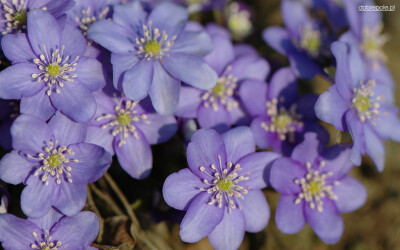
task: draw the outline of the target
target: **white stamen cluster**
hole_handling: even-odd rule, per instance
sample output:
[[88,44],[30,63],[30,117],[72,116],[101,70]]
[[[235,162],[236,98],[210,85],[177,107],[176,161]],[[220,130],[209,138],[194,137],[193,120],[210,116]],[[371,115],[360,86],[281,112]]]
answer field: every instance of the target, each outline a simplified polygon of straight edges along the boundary
[[[10,4],[9,1],[5,0],[1,0],[1,7],[4,12],[3,20],[0,21],[5,23],[5,30],[1,33],[4,35],[9,33],[13,33],[13,31],[18,32],[26,28],[27,3],[27,0],[12,0]],[[25,21],[24,21],[20,19],[25,19]]]
[[[223,105],[228,112],[233,108],[237,108],[239,105],[237,101],[233,97],[234,94],[237,87],[237,78],[230,74],[219,77],[217,80],[217,83],[215,87],[202,94],[201,99],[202,97],[204,107],[211,107],[214,111],[218,111],[218,104]],[[230,71],[231,67],[229,65],[225,71]]]
[[362,42],[360,46],[365,55],[372,63],[372,67],[376,70],[379,66],[379,62],[384,62],[388,59],[383,50],[384,44],[389,40],[389,36],[386,34],[381,34],[383,29],[383,24],[381,23],[373,28],[369,26],[364,26],[362,32]]
[[[301,186],[302,192],[298,194],[298,198],[294,202],[299,205],[303,199],[306,201],[311,209],[317,209],[318,213],[323,211],[323,201],[322,199],[326,197],[332,200],[336,200],[337,196],[333,193],[331,184],[327,184],[325,180],[327,177],[332,175],[332,172],[320,172],[319,170],[315,170],[311,168],[311,163],[307,162],[306,165],[308,173],[306,174],[305,178],[297,179],[293,180],[297,184]],[[318,167],[322,168],[325,166],[325,162],[321,161]],[[332,185],[338,185],[341,183],[338,181],[334,181]]]
[[379,110],[380,106],[379,101],[383,101],[386,99],[382,96],[374,97],[374,93],[372,90],[376,85],[376,80],[368,80],[367,83],[361,82],[359,88],[354,88],[353,93],[352,106],[357,110],[359,118],[363,122],[370,120],[374,125],[378,115],[383,115],[386,113],[380,113]]
[[160,31],[157,27],[152,27],[152,21],[148,21],[148,25],[142,25],[143,31],[143,37],[139,38],[136,38],[136,42],[138,54],[143,57],[148,59],[146,60],[157,59],[162,60],[163,56],[169,56],[168,52],[173,45],[175,40],[176,40],[177,36],[174,36],[169,40],[165,30],[160,33]]
[[[270,118],[270,122],[262,122],[261,125],[266,131],[273,133],[277,133],[279,139],[283,141],[287,139],[291,142],[294,141],[294,134],[297,130],[302,129],[303,125],[301,121],[302,116],[296,113],[297,105],[295,104],[292,105],[289,110],[282,106],[278,109],[278,99],[275,98],[270,101],[266,101],[267,114]],[[283,99],[280,100],[283,101]]]
[[41,173],[41,180],[45,183],[46,187],[49,184],[48,177],[51,176],[56,178],[56,183],[61,185],[61,180],[63,176],[67,179],[70,184],[72,181],[70,172],[72,168],[66,164],[71,163],[76,163],[79,161],[75,159],[67,159],[65,155],[74,155],[74,152],[69,148],[65,146],[57,146],[58,142],[57,140],[56,143],[51,142],[47,143],[50,144],[44,148],[45,153],[39,153],[38,157],[33,156],[28,154],[27,156],[28,158],[40,161],[42,165],[34,171],[34,176],[39,176]]
[[[219,208],[222,208],[224,204],[225,204],[230,214],[231,210],[237,208],[242,209],[239,199],[244,200],[243,194],[247,194],[249,187],[245,188],[238,184],[240,182],[249,180],[249,177],[243,176],[238,174],[237,171],[241,169],[239,164],[233,165],[230,161],[226,165],[222,163],[220,154],[218,155],[219,163],[219,169],[212,163],[210,167],[212,171],[211,173],[207,173],[206,167],[200,165],[200,171],[208,175],[212,180],[210,183],[207,179],[202,180],[204,184],[211,186],[208,188],[200,188],[200,190],[212,195],[208,204],[212,205],[217,202]],[[250,173],[244,173],[248,175]]]
[[109,12],[110,8],[108,6],[101,10],[100,10],[98,14],[96,14],[94,10],[93,12],[90,6],[86,9],[82,9],[81,11],[81,15],[75,17],[75,20],[79,26],[84,35],[86,35],[88,28],[89,30],[90,25],[99,20],[105,19],[105,18]]
[[31,243],[31,247],[32,249],[47,250],[56,250],[63,244],[59,241],[53,241],[52,243],[52,236],[50,236],[50,234],[48,230],[46,230],[45,233],[45,241],[41,241],[36,237],[38,236],[36,232],[31,233],[34,237],[36,241],[32,244]]
[[45,45],[43,45],[43,50],[45,54],[41,54],[38,58],[34,59],[34,63],[38,65],[39,68],[42,72],[38,74],[35,73],[31,76],[38,81],[43,81],[48,85],[47,95],[50,96],[55,87],[56,93],[60,93],[60,88],[64,87],[64,81],[73,82],[75,77],[78,75],[70,73],[76,70],[77,62],[79,59],[79,55],[70,63],[70,56],[64,56],[65,45],[62,46],[61,51],[57,49],[49,55],[47,49]]
[[317,57],[319,53],[321,45],[321,32],[312,25],[312,24],[309,23],[305,25],[301,31],[301,38],[298,44],[299,47],[305,50],[313,57]]
[[140,139],[137,132],[134,123],[143,120],[144,123],[149,124],[151,123],[147,119],[147,114],[136,114],[139,112],[135,108],[139,102],[135,101],[128,100],[124,102],[122,98],[118,102],[114,109],[116,113],[107,114],[97,117],[95,121],[100,121],[103,119],[111,119],[111,121],[101,126],[102,129],[107,129],[108,127],[112,127],[111,132],[113,136],[121,135],[121,139],[118,145],[120,147],[126,144],[126,139],[130,134],[137,139]]

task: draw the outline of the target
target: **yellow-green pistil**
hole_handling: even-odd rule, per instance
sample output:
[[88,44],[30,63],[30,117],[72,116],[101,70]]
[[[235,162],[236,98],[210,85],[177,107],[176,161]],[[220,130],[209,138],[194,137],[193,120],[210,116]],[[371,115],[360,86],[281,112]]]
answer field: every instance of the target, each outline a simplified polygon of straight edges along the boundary
[[46,69],[47,73],[52,77],[54,77],[58,76],[61,71],[61,69],[58,63],[52,63],[48,65]]
[[26,11],[20,11],[22,12],[18,12],[14,14],[13,21],[18,22],[20,24],[25,24],[27,20],[27,15]]
[[361,96],[355,99],[354,105],[358,111],[363,112],[364,112],[368,111],[371,105],[371,103],[370,99],[364,96]]
[[145,52],[153,55],[157,55],[161,50],[161,44],[158,42],[154,40],[152,40],[148,41],[145,45]]
[[278,128],[282,128],[282,129],[287,127],[292,121],[291,117],[288,114],[284,113],[283,114],[279,114],[276,118],[275,122],[275,126]]
[[131,123],[131,116],[129,114],[125,113],[119,113],[117,117],[117,119],[119,123],[120,124],[124,126],[125,126]]
[[215,87],[213,89],[213,93],[218,96],[223,96],[225,92],[226,88],[224,84],[220,83],[217,83]]
[[63,162],[61,158],[58,154],[53,154],[55,155],[51,155],[48,159],[48,164],[53,168],[57,168],[60,164],[64,163]]
[[229,179],[226,178],[221,180],[217,183],[218,188],[222,191],[224,192],[232,190],[232,188],[234,185],[233,181]]
[[309,184],[309,190],[313,196],[314,195],[320,193],[321,185],[321,184],[315,181],[311,181]]

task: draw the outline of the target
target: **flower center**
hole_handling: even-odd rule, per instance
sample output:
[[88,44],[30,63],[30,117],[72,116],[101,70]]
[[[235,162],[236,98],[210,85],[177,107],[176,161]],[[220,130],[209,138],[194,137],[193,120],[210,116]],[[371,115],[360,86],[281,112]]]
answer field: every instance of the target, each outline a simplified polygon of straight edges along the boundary
[[284,114],[280,114],[276,117],[275,122],[275,126],[280,129],[287,127],[291,122],[292,120],[290,116],[286,113],[282,113]]
[[233,3],[229,4],[228,11],[229,11],[228,18],[228,24],[227,22],[228,27],[232,32],[232,33],[240,38],[246,36],[250,33],[252,28],[251,15],[249,11],[245,9],[241,9],[240,5],[235,2],[231,2]]
[[152,40],[148,41],[145,45],[145,51],[148,53],[150,53],[154,55],[159,53],[161,49],[161,47],[160,43],[154,40]]
[[[332,175],[331,171],[322,173],[318,170],[311,169],[311,163],[307,162],[306,165],[308,171],[305,177],[306,178],[296,179],[293,181],[300,186],[302,190],[298,195],[297,199],[295,200],[295,204],[300,204],[303,199],[308,203],[311,209],[315,209],[316,208],[318,212],[323,212],[323,201],[322,199],[326,197],[332,200],[336,200],[337,196],[333,193],[331,184],[326,183],[326,178]],[[325,166],[325,162],[321,161],[318,168],[322,168]],[[341,183],[335,180],[332,185],[338,185]]]
[[141,38],[137,37],[136,39],[137,51],[140,56],[149,60],[153,59],[157,59],[162,60],[163,56],[169,56],[168,52],[173,45],[177,37],[175,36],[168,40],[168,36],[165,31],[160,32],[158,28],[151,27],[152,23],[150,20],[148,25],[143,25],[143,37]]
[[20,12],[15,13],[13,18],[14,22],[19,22],[22,26],[22,24],[26,24],[27,18],[27,12],[24,10],[23,10]]
[[[202,94],[202,98],[204,107],[211,107],[214,111],[218,111],[219,104],[225,107],[226,111],[230,111],[233,107],[237,108],[239,106],[238,102],[234,98],[235,91],[237,87],[237,78],[230,74],[219,77],[217,80],[217,83],[214,88],[207,91]],[[231,70],[231,66],[228,66],[226,69],[224,74]]]
[[121,99],[114,108],[115,113],[102,115],[96,118],[96,121],[100,121],[104,119],[109,119],[109,121],[101,126],[102,129],[107,129],[108,127],[112,127],[111,132],[114,137],[120,133],[121,139],[118,145],[120,147],[126,144],[126,139],[130,135],[134,136],[138,140],[139,136],[136,130],[134,123],[142,121],[146,124],[150,124],[150,121],[147,120],[147,114],[143,113],[142,114],[138,114],[137,106],[139,102],[137,101],[134,102],[129,100],[125,101],[121,97]]
[[217,184],[218,188],[224,192],[232,190],[232,188],[234,185],[233,181],[229,179],[225,178],[227,179],[224,179],[220,180]]
[[52,77],[54,77],[58,76],[58,75],[61,71],[61,69],[59,65],[57,64],[59,63],[52,63],[48,65],[46,69],[47,73]]
[[315,181],[311,181],[309,184],[309,191],[310,191],[312,195],[316,195],[316,194],[320,193],[321,188],[321,184]]
[[[234,165],[231,163],[223,164],[220,155],[218,155],[219,163],[219,169],[213,164],[210,165],[211,173],[207,172],[206,167],[202,166],[200,167],[200,171],[206,174],[211,180],[204,179],[203,183],[210,186],[209,188],[203,188],[199,189],[212,195],[208,204],[211,205],[217,203],[219,208],[221,208],[225,205],[230,213],[232,208],[233,209],[237,208],[242,209],[239,199],[244,199],[243,194],[248,194],[248,187],[247,189],[237,183],[249,180],[249,177],[242,175],[240,175],[236,172],[241,169],[239,164]],[[244,173],[247,175],[250,173]]]
[[118,122],[122,125],[125,126],[131,123],[131,119],[130,115],[124,112],[125,113],[119,113],[117,117]]
[[48,164],[53,168],[57,168],[61,163],[62,165],[63,160],[62,159],[58,154],[53,154],[55,155],[51,155],[48,159]]
[[77,62],[79,59],[79,55],[72,62],[69,55],[64,57],[65,46],[62,46],[61,52],[58,48],[49,56],[48,51],[45,45],[43,45],[44,54],[41,55],[33,61],[38,67],[41,71],[39,74],[35,73],[31,75],[34,80],[45,82],[48,88],[46,93],[49,97],[55,89],[56,93],[61,93],[60,87],[62,88],[65,82],[73,82],[77,75],[71,73],[76,70]]
[[44,241],[38,239],[38,236],[36,232],[33,232],[32,235],[34,236],[35,240],[35,242],[29,246],[33,249],[46,250],[56,250],[63,244],[59,241],[52,241],[52,236],[50,236],[50,232],[47,230],[46,229],[44,237]]
[[2,9],[3,14],[3,18],[0,22],[4,23],[4,29],[2,32],[3,35],[10,33],[17,33],[22,31],[26,29],[27,11],[27,0],[12,0],[14,1],[1,0],[0,8]]
[[67,159],[66,156],[70,155],[74,155],[73,151],[65,146],[57,146],[58,142],[56,140],[56,143],[50,142],[48,144],[44,149],[45,153],[39,153],[38,157],[33,156],[28,154],[27,157],[36,160],[41,161],[41,166],[34,171],[34,176],[38,176],[41,175],[41,180],[45,183],[46,187],[49,183],[48,179],[50,175],[51,176],[56,178],[56,183],[61,184],[62,177],[66,178],[70,184],[72,181],[70,172],[72,168],[66,164],[79,162],[75,159]]
[[[279,139],[283,141],[287,139],[291,142],[295,141],[294,140],[295,132],[302,131],[304,125],[301,119],[301,115],[297,114],[296,111],[297,105],[293,104],[288,111],[283,106],[278,109],[278,99],[275,98],[270,101],[266,102],[267,111],[267,115],[271,120],[267,122],[262,122],[261,125],[265,130],[272,133],[276,133],[278,135]],[[289,138],[286,137],[289,136]]]
[[363,50],[365,55],[368,59],[372,61],[372,67],[375,68],[379,67],[379,62],[385,62],[387,58],[383,50],[384,45],[390,38],[386,35],[381,33],[383,29],[383,24],[379,24],[372,28],[369,26],[365,26],[362,31],[362,37],[361,50]]
[[[76,13],[75,20],[84,35],[86,36],[87,31],[91,25],[95,22],[99,20],[105,19],[109,12],[110,9],[107,5],[106,7],[102,6],[100,8],[93,10],[90,6],[86,8],[88,9],[81,9],[81,11],[77,11]],[[90,45],[90,40],[89,43]]]
[[353,104],[355,108],[361,112],[365,112],[368,111],[371,105],[371,103],[370,99],[364,96],[360,96],[360,97],[355,98],[354,104]]
[[315,57],[317,56],[321,46],[321,32],[317,29],[316,29],[310,24],[309,24],[304,27],[302,31],[302,35],[300,41],[300,47],[307,51],[311,56]]
[[224,84],[222,83],[217,83],[215,87],[213,89],[213,93],[218,96],[222,96],[225,92],[226,89]]
[[380,106],[379,100],[384,102],[385,98],[381,96],[375,97],[374,96],[373,88],[377,85],[375,80],[368,80],[367,85],[363,82],[360,83],[360,87],[353,89],[354,95],[352,101],[352,105],[357,111],[359,117],[362,122],[370,119],[373,123],[379,118],[376,116],[380,114],[379,110]]

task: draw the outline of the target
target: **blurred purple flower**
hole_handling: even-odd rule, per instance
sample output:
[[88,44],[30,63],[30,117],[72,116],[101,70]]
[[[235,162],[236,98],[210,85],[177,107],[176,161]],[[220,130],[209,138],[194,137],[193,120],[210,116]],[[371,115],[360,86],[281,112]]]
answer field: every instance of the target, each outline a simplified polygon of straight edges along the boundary
[[111,163],[111,156],[102,148],[96,145],[83,142],[86,135],[86,125],[73,122],[57,111],[48,124],[38,118],[30,115],[21,115],[16,119],[11,128],[11,132],[14,150],[10,153],[6,154],[0,162],[0,177],[3,181],[15,185],[21,183],[26,184],[21,196],[21,207],[26,216],[37,218],[46,214],[52,205],[66,215],[73,215],[79,212],[85,204],[86,198],[86,184],[98,180],[106,171]]
[[237,127],[226,132],[222,136],[212,129],[200,129],[193,136],[187,150],[187,158],[190,169],[184,169],[169,176],[166,180],[163,187],[163,195],[167,204],[176,209],[188,211],[182,221],[180,235],[182,240],[191,243],[196,242],[207,236],[215,249],[238,249],[243,239],[245,231],[252,232],[259,232],[267,225],[270,214],[268,204],[261,190],[267,186],[263,177],[266,167],[280,155],[272,152],[255,152],[255,142],[251,130],[247,127]]
[[180,81],[201,89],[210,89],[216,85],[217,74],[200,58],[212,50],[212,41],[205,32],[191,31],[184,30],[186,25],[188,14],[184,8],[178,5],[167,2],[160,3],[148,16],[139,2],[137,1],[128,4],[114,7],[113,21],[107,20],[102,20],[93,24],[88,31],[88,37],[112,52],[111,61],[113,65],[114,83],[115,88],[124,92],[127,97],[135,101],[141,100],[149,95],[156,111],[161,114],[170,116],[176,109],[178,104],[180,89]]
[[117,155],[119,163],[124,170],[133,177],[139,179],[143,179],[149,175],[152,167],[152,153],[150,145],[164,142],[170,139],[175,133],[177,129],[177,124],[174,116],[164,116],[155,112],[148,99],[141,101],[132,101],[125,97],[109,96],[101,91],[95,92],[95,97],[98,105],[95,117],[88,128],[86,142],[90,142],[104,147],[109,153]]
[[47,12],[42,10],[34,10],[29,12],[27,21],[28,29],[28,34],[7,35],[2,38],[2,46],[5,56],[15,64],[0,72],[0,98],[7,99],[21,99],[21,112],[35,115],[45,120],[49,119],[56,109],[78,122],[87,122],[94,116],[96,107],[92,92],[103,87],[105,83],[100,61],[82,56],[86,48],[86,39],[78,30],[67,24],[63,26],[58,23],[56,19]]
[[320,96],[315,106],[315,110],[319,119],[331,124],[341,131],[349,131],[353,139],[354,144],[352,150],[351,159],[355,165],[361,165],[361,155],[367,154],[371,156],[378,170],[382,171],[384,167],[385,155],[385,149],[382,139],[391,139],[400,142],[400,121],[398,117],[398,111],[394,104],[394,97],[390,86],[379,79],[375,79],[369,70],[366,69],[365,64],[357,48],[353,47],[341,42],[336,42],[332,44],[332,51],[336,59],[337,66],[335,80],[336,83]]
[[30,220],[32,219],[22,219],[10,214],[4,214],[0,215],[0,241],[5,250],[18,249],[83,249],[94,249],[89,246],[95,239],[99,230],[99,222],[97,216],[93,213],[88,211],[82,212],[74,216],[68,217],[61,215],[52,208],[45,216],[40,219]]
[[326,31],[321,23],[317,19],[313,19],[309,14],[305,5],[299,1],[291,0],[283,0],[281,3],[281,10],[284,23],[287,28],[275,27],[270,27],[264,30],[263,37],[267,44],[273,48],[278,52],[288,57],[291,66],[296,75],[300,78],[311,78],[319,73],[323,73],[322,66],[330,66],[331,53],[329,49],[330,44],[334,39],[330,33]]
[[317,95],[307,94],[298,97],[298,87],[296,78],[291,68],[281,68],[273,75],[269,84],[256,80],[247,80],[243,82],[239,92],[243,102],[246,108],[254,118],[251,124],[252,130],[255,136],[256,144],[259,148],[266,149],[272,147],[274,151],[288,156],[295,145],[303,140],[304,133],[308,131],[313,131],[318,133],[320,139],[326,142],[329,140],[329,135],[318,123],[313,107],[317,99]]
[[1,186],[0,187],[0,214],[7,213],[8,206],[9,202],[9,195],[7,191]]
[[74,0],[2,0],[0,7],[0,31],[1,35],[9,34],[13,34],[22,32],[26,33],[27,23],[27,17],[29,12],[35,9],[39,9],[46,10],[56,18],[60,17],[63,14],[68,10],[74,5]]
[[336,146],[326,149],[318,142],[316,134],[312,133],[307,133],[303,142],[296,146],[290,158],[285,157],[278,159],[272,164],[270,180],[272,187],[281,194],[277,207],[275,218],[277,226],[283,233],[292,234],[296,233],[302,229],[307,221],[315,233],[325,242],[329,244],[335,243],[340,239],[343,232],[343,220],[339,213],[344,213],[354,211],[360,207],[365,203],[367,196],[366,190],[362,184],[351,177],[347,176],[353,165],[349,159],[350,155],[350,150],[348,147]]
[[[240,55],[237,55],[236,49],[232,44],[229,34],[226,30],[216,25],[208,25],[206,29],[212,38],[214,45],[213,51],[203,59],[219,74],[216,86],[209,90],[202,90],[187,86],[182,87],[177,111],[175,113],[178,117],[191,118],[197,118],[201,128],[212,128],[220,132],[224,132],[228,130],[231,125],[244,125],[250,123],[249,118],[243,106],[242,99],[238,90],[244,79],[257,79],[262,81],[266,79],[270,69],[268,62],[259,56],[251,47],[245,49],[254,51],[243,54],[239,51]],[[243,51],[243,46],[238,49]]]
[[375,6],[374,2],[369,0],[359,0],[357,1],[344,1],[344,5],[350,22],[350,30],[343,34],[340,38],[341,41],[353,46],[359,50],[368,68],[375,79],[380,80],[383,84],[387,84],[392,87],[395,85],[394,81],[390,73],[385,64],[387,57],[383,49],[384,44],[389,40],[389,36],[386,34],[382,34],[383,26],[382,14],[378,11],[358,11],[358,6]]

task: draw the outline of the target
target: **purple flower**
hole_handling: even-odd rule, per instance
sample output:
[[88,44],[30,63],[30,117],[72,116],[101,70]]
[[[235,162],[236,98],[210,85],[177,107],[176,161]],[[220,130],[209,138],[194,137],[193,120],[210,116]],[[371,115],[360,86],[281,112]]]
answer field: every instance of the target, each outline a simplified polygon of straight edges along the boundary
[[99,230],[99,222],[97,216],[93,213],[88,211],[82,212],[74,216],[68,217],[64,216],[56,211],[52,209],[42,219],[22,219],[10,214],[0,214],[0,241],[5,250],[18,249],[79,249],[83,250],[88,249],[94,249],[89,246],[95,239]]
[[360,52],[367,66],[374,78],[379,79],[384,83],[392,87],[395,85],[394,81],[389,71],[385,65],[387,58],[383,50],[384,44],[389,40],[389,36],[386,34],[382,34],[383,28],[383,23],[381,13],[378,11],[358,11],[358,6],[373,6],[375,5],[373,1],[365,0],[359,1],[345,1],[344,4],[350,24],[350,30],[342,35],[339,40],[359,49]]
[[148,100],[138,101],[132,101],[125,97],[117,97],[116,93],[113,97],[109,96],[99,90],[95,95],[98,107],[95,117],[88,128],[86,141],[102,146],[111,154],[116,154],[120,164],[123,169],[134,178],[143,179],[149,175],[152,167],[152,153],[150,145],[164,142],[170,139],[175,133],[177,129],[177,124],[174,116],[163,116],[155,112]]
[[313,109],[317,96],[310,94],[303,95],[298,98],[297,83],[296,78],[291,68],[282,68],[273,75],[268,85],[263,82],[255,80],[247,80],[243,82],[239,92],[245,106],[250,113],[254,118],[251,124],[251,128],[255,136],[256,145],[263,149],[267,149],[271,146],[275,151],[289,156],[293,148],[297,143],[303,140],[302,136],[305,132],[310,131],[317,132],[321,140],[327,142],[329,138],[328,134],[318,123]]
[[240,94],[238,90],[244,79],[253,79],[264,80],[268,75],[270,68],[268,62],[253,52],[242,54],[239,47],[239,55],[237,55],[236,49],[232,44],[230,37],[225,29],[215,25],[208,25],[206,29],[212,38],[214,45],[213,51],[203,59],[218,73],[217,83],[215,87],[209,90],[202,90],[186,86],[182,87],[177,111],[175,113],[178,117],[191,118],[197,118],[201,128],[212,128],[220,132],[227,131],[231,125],[243,125],[249,122],[248,116],[243,105]]
[[69,22],[77,28],[81,30],[84,35],[86,35],[86,33],[89,28],[94,22],[105,19],[110,17],[111,5],[117,1],[113,0],[75,0],[76,3],[72,9],[68,13]]
[[49,119],[55,110],[59,110],[69,117],[78,122],[87,122],[94,116],[96,107],[92,92],[103,87],[105,83],[101,63],[96,60],[82,56],[86,48],[86,41],[83,35],[78,30],[67,24],[64,26],[59,24],[56,19],[47,12],[42,10],[33,10],[29,12],[27,22],[28,34],[7,35],[2,38],[2,47],[7,58],[15,64],[0,72],[0,98],[7,99],[21,99],[21,112],[38,116],[45,120]]
[[336,42],[332,44],[332,52],[336,58],[337,66],[335,80],[336,83],[320,96],[315,106],[315,110],[319,119],[331,124],[341,131],[349,131],[353,139],[354,144],[352,150],[351,159],[355,165],[361,165],[361,155],[367,154],[371,156],[380,172],[384,169],[385,151],[382,139],[391,139],[396,141],[400,141],[400,121],[397,114],[397,109],[394,105],[393,94],[390,86],[379,79],[375,79],[369,70],[366,70],[365,63],[362,59],[357,48],[345,44],[341,42]]
[[200,129],[192,137],[187,149],[187,158],[190,169],[184,169],[169,176],[166,180],[163,187],[163,196],[168,205],[179,210],[185,210],[186,214],[181,223],[180,237],[183,241],[191,243],[196,242],[207,236],[215,249],[238,249],[243,239],[245,231],[252,232],[261,231],[267,224],[270,216],[268,204],[261,190],[267,186],[263,178],[266,167],[280,155],[272,152],[255,152],[255,142],[251,130],[247,127],[237,127],[226,132],[222,136],[212,129]]
[[170,115],[175,111],[178,104],[180,89],[180,81],[201,89],[209,89],[216,84],[217,75],[200,57],[210,52],[212,48],[212,42],[207,34],[203,32],[185,30],[188,14],[183,7],[167,2],[160,3],[149,15],[143,10],[140,2],[136,1],[125,5],[114,7],[113,21],[107,20],[102,20],[92,25],[88,31],[88,37],[112,52],[111,61],[113,65],[114,85],[117,89],[123,91],[127,97],[135,101],[141,100],[149,95],[156,112],[165,115]]
[[57,18],[59,17],[68,10],[74,5],[74,0],[2,0],[0,7],[0,33],[3,35],[11,33],[12,34],[23,32],[26,32],[27,24],[27,19],[28,13],[34,9],[41,9],[46,10],[55,17]]
[[299,1],[291,0],[283,0],[281,3],[281,10],[286,29],[279,27],[270,27],[264,30],[263,37],[267,44],[280,53],[288,57],[291,66],[296,75],[300,78],[312,78],[317,74],[322,72],[322,68],[319,64],[326,64],[326,61],[330,61],[331,54],[329,50],[329,45],[333,39],[329,33],[325,31],[322,25],[318,20],[311,18],[305,5]]
[[9,195],[7,191],[1,186],[0,187],[0,214],[7,213],[8,206],[9,200]]
[[360,207],[365,203],[367,195],[366,190],[358,181],[347,175],[353,166],[349,160],[350,154],[350,150],[348,147],[336,146],[323,150],[317,139],[316,133],[307,133],[303,142],[295,148],[290,158],[282,158],[278,159],[272,164],[270,180],[272,187],[279,192],[281,196],[277,206],[275,218],[278,228],[284,233],[293,234],[301,230],[307,221],[318,236],[325,242],[329,244],[333,244],[339,240],[343,232],[343,220],[339,214],[354,211]]
[[66,215],[73,215],[79,212],[85,204],[86,198],[86,184],[98,180],[107,170],[111,162],[111,155],[99,146],[83,142],[86,135],[86,125],[73,122],[57,111],[48,124],[38,118],[30,115],[20,115],[15,121],[11,128],[11,132],[14,150],[10,153],[5,155],[0,162],[0,178],[7,183],[14,184],[23,183],[27,185],[24,189],[21,196],[21,208],[27,216],[37,218],[46,214],[52,205]]

